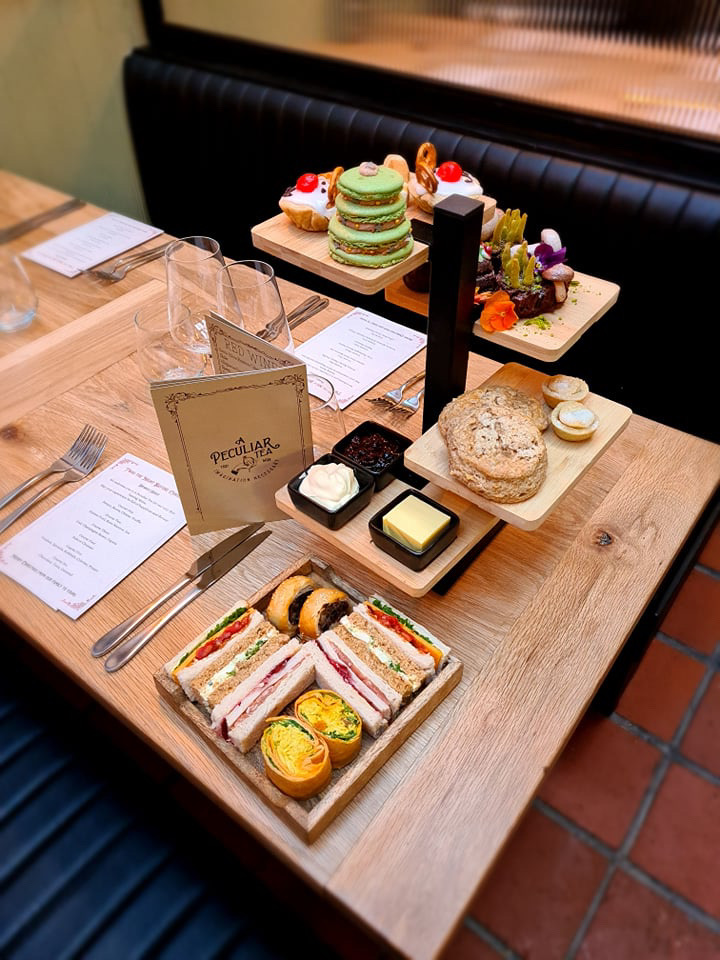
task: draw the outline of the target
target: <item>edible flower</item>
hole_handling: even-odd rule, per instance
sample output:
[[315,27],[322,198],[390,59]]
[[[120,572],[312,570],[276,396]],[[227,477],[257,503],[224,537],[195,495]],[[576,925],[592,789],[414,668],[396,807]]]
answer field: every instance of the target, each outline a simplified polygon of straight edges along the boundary
[[562,247],[555,252],[549,244],[541,242],[535,246],[533,252],[539,267],[540,272],[554,265],[563,263],[566,258],[566,247]]
[[503,291],[498,291],[490,296],[487,300],[480,316],[480,322],[482,329],[489,333],[500,330],[509,330],[518,319],[514,305],[508,294]]

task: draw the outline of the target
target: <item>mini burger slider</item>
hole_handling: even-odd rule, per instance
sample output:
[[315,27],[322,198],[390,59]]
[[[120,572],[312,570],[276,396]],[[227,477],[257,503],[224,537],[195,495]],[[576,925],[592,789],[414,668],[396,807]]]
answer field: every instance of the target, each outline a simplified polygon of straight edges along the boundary
[[213,708],[211,715],[211,725],[218,734],[235,745],[244,753],[250,750],[261,735],[266,718],[280,713],[286,704],[298,696],[314,680],[315,668],[312,655],[308,645],[303,646],[297,638],[292,638],[269,655],[259,652],[256,659],[260,661],[250,673]]
[[374,624],[381,632],[397,649],[405,651],[406,655],[425,671],[429,677],[443,666],[450,651],[449,647],[435,637],[425,628],[416,624],[403,614],[395,610],[381,598],[376,596],[356,606],[355,611]]
[[296,633],[301,609],[308,596],[317,589],[317,585],[311,578],[301,575],[297,575],[287,579],[280,583],[273,593],[266,610],[266,616],[275,627],[282,632],[292,636]]

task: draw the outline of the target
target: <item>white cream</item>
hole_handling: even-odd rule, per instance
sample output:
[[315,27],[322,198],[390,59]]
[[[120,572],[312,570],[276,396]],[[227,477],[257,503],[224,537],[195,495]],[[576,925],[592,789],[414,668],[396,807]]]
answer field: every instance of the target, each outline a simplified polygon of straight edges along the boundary
[[596,418],[594,413],[590,410],[586,408],[573,408],[569,409],[561,409],[557,416],[560,422],[566,426],[573,428],[587,429],[593,425]]
[[336,463],[316,464],[310,467],[305,477],[298,488],[300,493],[332,512],[338,510],[359,492],[359,485],[353,470],[344,464]]
[[[483,190],[477,179],[464,172],[460,180],[453,182],[444,181],[436,177],[438,186],[435,195],[441,197],[460,194],[466,196],[479,196],[483,194]],[[416,195],[420,196],[428,192],[417,180],[416,175],[410,174],[413,184],[413,188]],[[470,176],[470,181],[465,178]]]
[[334,214],[335,210],[334,206],[327,207],[327,198],[328,180],[324,177],[318,177],[318,186],[313,192],[304,192],[294,188],[291,193],[281,198],[286,202],[293,206],[300,208],[310,208],[315,212],[329,219]]

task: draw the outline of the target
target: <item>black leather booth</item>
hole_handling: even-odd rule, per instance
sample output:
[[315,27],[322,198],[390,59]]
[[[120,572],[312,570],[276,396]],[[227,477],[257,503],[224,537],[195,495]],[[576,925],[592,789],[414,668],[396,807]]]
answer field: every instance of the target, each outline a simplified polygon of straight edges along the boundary
[[[567,246],[572,267],[617,282],[622,287],[618,304],[555,366],[529,361],[534,367],[585,376],[592,388],[632,407],[636,412],[713,440],[719,437],[713,392],[718,355],[716,276],[720,262],[720,192],[683,181],[683,170],[674,169],[661,179],[647,173],[649,165],[614,162],[609,165],[528,146],[509,145],[515,137],[489,139],[385,112],[380,102],[375,109],[353,107],[327,89],[322,95],[303,93],[218,69],[171,62],[146,50],[130,54],[125,63],[126,102],[142,181],[152,222],[177,235],[204,234],[216,237],[233,259],[253,255],[249,227],[277,212],[277,198],[301,172],[329,169],[396,152],[412,159],[420,142],[432,140],[441,157],[451,157],[478,175],[485,191],[501,205],[528,211],[530,240],[545,226],[556,227]],[[484,341],[475,341],[475,348],[502,361],[523,359]],[[318,288],[316,280],[280,264],[279,273]],[[336,296],[382,310],[348,291],[334,288]]]

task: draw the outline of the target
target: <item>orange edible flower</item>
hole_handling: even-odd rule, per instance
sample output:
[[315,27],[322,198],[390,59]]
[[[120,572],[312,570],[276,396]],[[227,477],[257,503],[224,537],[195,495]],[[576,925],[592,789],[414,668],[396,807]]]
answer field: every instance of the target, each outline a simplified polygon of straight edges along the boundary
[[499,330],[506,330],[511,328],[518,319],[512,301],[507,293],[503,291],[498,291],[488,298],[480,316],[480,323],[483,330],[490,333]]

